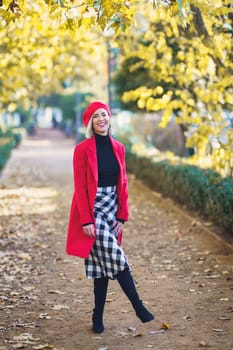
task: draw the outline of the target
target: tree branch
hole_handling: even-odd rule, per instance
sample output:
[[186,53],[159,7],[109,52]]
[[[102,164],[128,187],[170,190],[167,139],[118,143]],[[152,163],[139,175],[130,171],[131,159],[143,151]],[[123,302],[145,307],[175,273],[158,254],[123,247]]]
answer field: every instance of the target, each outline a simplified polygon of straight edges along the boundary
[[208,38],[210,38],[209,34],[205,25],[201,12],[199,8],[191,4],[190,7],[193,13],[193,19],[194,25],[200,37],[204,37],[204,40]]
[[[199,36],[199,37],[203,38],[203,43],[207,46],[213,46],[213,42],[211,37],[209,34],[202,16],[202,14],[199,8],[194,5],[191,4],[190,7],[193,13],[193,19],[194,25],[196,29]],[[224,67],[224,65],[220,58],[214,56],[210,54],[210,55],[218,68],[220,67]]]

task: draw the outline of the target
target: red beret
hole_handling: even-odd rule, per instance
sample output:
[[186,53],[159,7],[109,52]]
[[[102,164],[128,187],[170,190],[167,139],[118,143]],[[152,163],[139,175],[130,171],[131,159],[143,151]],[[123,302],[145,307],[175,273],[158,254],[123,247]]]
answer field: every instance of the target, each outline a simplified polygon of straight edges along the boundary
[[110,109],[108,105],[103,103],[100,101],[95,101],[91,103],[84,112],[82,117],[84,125],[87,126],[92,116],[97,109],[102,108],[106,110],[109,116],[111,116],[111,114]]

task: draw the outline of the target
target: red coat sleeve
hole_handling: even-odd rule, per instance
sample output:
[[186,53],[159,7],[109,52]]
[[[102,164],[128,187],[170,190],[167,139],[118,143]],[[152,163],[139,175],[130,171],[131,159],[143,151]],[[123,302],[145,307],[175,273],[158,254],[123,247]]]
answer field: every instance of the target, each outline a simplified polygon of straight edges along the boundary
[[118,188],[118,206],[117,217],[126,221],[128,220],[129,213],[128,208],[128,181],[126,172],[125,153],[125,149],[123,145],[122,144],[121,157],[121,175],[119,179]]
[[77,145],[74,154],[73,161],[74,183],[74,194],[76,201],[80,217],[80,221],[81,225],[85,224],[89,222],[94,222],[93,212],[90,207],[88,194],[87,175],[87,155],[85,149],[81,145]]

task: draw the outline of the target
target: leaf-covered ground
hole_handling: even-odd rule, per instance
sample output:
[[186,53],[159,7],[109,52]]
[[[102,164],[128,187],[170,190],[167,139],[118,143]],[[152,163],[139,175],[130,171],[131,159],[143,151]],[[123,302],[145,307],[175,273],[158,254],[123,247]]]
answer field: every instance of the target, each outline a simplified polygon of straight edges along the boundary
[[147,306],[156,316],[156,320],[144,325],[137,319],[131,306],[115,281],[110,282],[105,314],[105,332],[99,336],[91,332],[91,317],[93,305],[92,281],[86,279],[82,260],[65,254],[65,243],[69,209],[73,189],[72,170],[72,160],[73,142],[62,137],[58,131],[39,130],[35,137],[26,139],[19,149],[15,150],[0,178],[0,277],[1,302],[0,307],[0,350],[15,349],[99,350],[144,350],[148,349],[189,350],[204,348],[229,350],[233,348],[232,330],[233,326],[233,250],[229,245],[211,233],[208,225],[189,215],[171,201],[151,191],[135,180],[133,176],[129,176],[130,190],[130,220],[125,226],[123,246],[130,262],[139,293]]

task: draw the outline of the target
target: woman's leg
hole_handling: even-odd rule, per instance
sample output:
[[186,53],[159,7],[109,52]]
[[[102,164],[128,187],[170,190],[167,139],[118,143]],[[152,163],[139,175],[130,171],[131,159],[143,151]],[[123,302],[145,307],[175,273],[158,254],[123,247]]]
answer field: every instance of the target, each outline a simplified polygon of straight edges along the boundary
[[92,318],[93,324],[93,331],[96,333],[102,333],[104,330],[103,319],[103,315],[106,298],[108,286],[108,280],[110,280],[106,277],[102,277],[104,278],[95,278],[94,281],[94,299],[95,307],[93,310],[93,314]]
[[124,271],[119,272],[116,276],[117,279],[122,289],[130,301],[135,310],[136,314],[140,319],[143,323],[148,322],[154,319],[154,317],[145,307],[140,299],[138,294],[131,274],[129,270],[125,269]]

